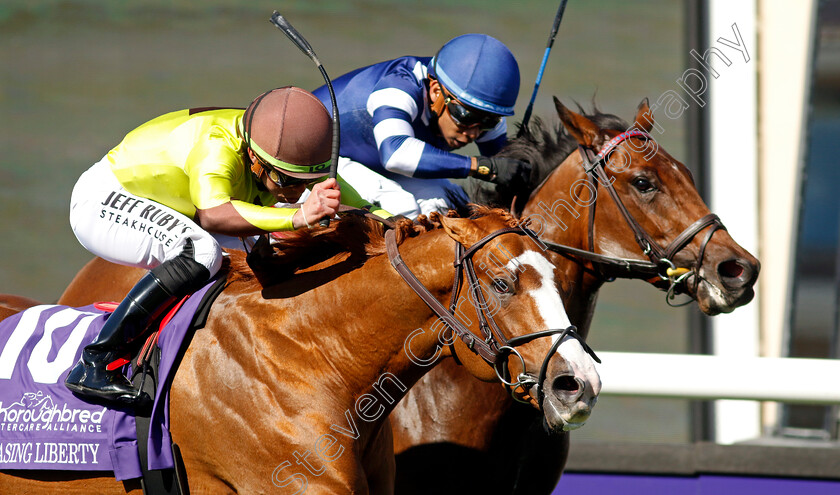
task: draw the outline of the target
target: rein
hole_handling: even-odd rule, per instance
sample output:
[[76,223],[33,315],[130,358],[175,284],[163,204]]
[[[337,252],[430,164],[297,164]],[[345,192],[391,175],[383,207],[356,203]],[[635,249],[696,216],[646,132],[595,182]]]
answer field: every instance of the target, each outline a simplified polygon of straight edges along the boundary
[[[666,302],[673,307],[691,303],[691,299],[683,304],[672,304],[671,302],[678,288],[690,275],[694,274],[693,289],[695,293],[700,279],[699,273],[707,245],[715,232],[719,229],[727,230],[716,214],[710,213],[696,221],[682,232],[666,247],[659,246],[635,219],[623,203],[605,170],[605,165],[611,154],[622,142],[631,138],[640,138],[653,141],[652,137],[646,132],[636,129],[632,129],[618,135],[607,143],[596,155],[590,147],[578,145],[583,167],[593,187],[597,190],[598,184],[605,188],[618,208],[627,224],[633,232],[637,244],[650,261],[618,258],[598,254],[594,252],[594,221],[597,201],[593,201],[589,208],[588,251],[541,240],[551,250],[562,255],[579,257],[590,261],[596,269],[596,275],[604,279],[611,280],[616,277],[645,279],[657,276],[671,285],[667,291]],[[711,225],[711,228],[702,243],[693,268],[677,267],[671,259],[693,240],[696,235]]]
[[556,243],[540,238],[540,242],[544,244],[552,251],[570,258],[584,258],[599,267],[597,275],[610,280],[617,278],[640,278],[644,279],[659,276],[659,266],[649,261],[608,256]]
[[[503,228],[487,235],[467,249],[460,242],[456,242],[454,266],[456,270],[453,285],[450,307],[446,309],[416,277],[407,266],[399,253],[394,231],[389,229],[385,234],[386,248],[392,266],[408,285],[426,304],[464,343],[473,352],[493,367],[499,380],[510,390],[515,399],[523,401],[514,395],[515,389],[522,389],[527,395],[532,387],[537,387],[537,405],[541,410],[544,396],[543,383],[547,370],[549,361],[566,336],[577,339],[588,354],[600,364],[600,360],[577,332],[574,326],[563,329],[550,329],[508,339],[499,328],[491,314],[485,315],[483,309],[488,306],[475,272],[472,258],[474,254],[491,240],[504,234],[535,235],[524,226],[516,228]],[[540,337],[558,336],[544,359],[537,376],[528,372],[524,359],[516,348]],[[461,282],[464,277],[473,295],[471,301],[478,317],[482,338],[474,334],[454,316],[461,287]],[[508,358],[511,354],[515,354],[520,360],[523,372],[518,375],[516,383],[509,380]]]

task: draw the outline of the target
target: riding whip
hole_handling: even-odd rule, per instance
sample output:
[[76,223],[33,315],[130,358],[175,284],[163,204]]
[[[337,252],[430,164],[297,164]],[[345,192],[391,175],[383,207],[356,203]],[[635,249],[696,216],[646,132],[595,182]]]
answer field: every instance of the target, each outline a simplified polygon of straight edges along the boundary
[[562,0],[557,11],[544,54],[535,83],[534,89],[529,103],[526,109],[518,134],[521,135],[524,133],[531,115],[534,103],[546,64],[563,16],[564,11],[568,0]]
[[[306,55],[314,62],[322,75],[327,85],[329,92],[332,105],[333,134],[332,139],[332,152],[329,176],[331,178],[337,178],[337,166],[340,144],[340,139],[339,135],[340,131],[339,116],[335,94],[330,80],[322,64],[317,57],[311,46],[307,41],[279,12],[275,10],[270,18],[270,22],[278,28]],[[327,216],[320,220],[320,224],[323,228],[329,226],[330,220]]]

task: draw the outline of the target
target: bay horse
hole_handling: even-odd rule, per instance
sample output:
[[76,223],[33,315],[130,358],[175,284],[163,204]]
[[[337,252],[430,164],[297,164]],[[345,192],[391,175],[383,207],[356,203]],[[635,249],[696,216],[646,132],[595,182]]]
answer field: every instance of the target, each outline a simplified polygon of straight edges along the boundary
[[[593,206],[581,207],[574,199],[586,203],[583,180],[588,178],[578,146],[588,146],[597,150],[632,126],[650,133],[655,123],[646,99],[639,105],[632,125],[616,116],[596,110],[572,112],[554,98],[560,122],[554,129],[538,118],[500,153],[532,163],[532,190],[517,210],[541,227],[541,240],[579,250],[578,254],[550,252],[557,271],[557,281],[570,320],[584,337],[588,334],[600,287],[613,277],[641,279],[663,289],[680,288],[687,292],[707,315],[730,312],[751,301],[760,263],[721,228],[716,228],[709,239],[695,239],[681,250],[677,261],[682,268],[703,261],[677,284],[651,267],[615,201],[599,182]],[[430,493],[551,493],[564,468],[570,443],[568,433],[547,435],[538,414],[512,400],[502,387],[473,379],[456,361],[448,358],[420,379],[391,415],[397,461],[397,493]],[[630,157],[619,173],[606,167],[616,192],[630,214],[661,245],[666,245],[709,212],[686,167],[660,147],[643,147],[624,141],[620,157]],[[59,303],[80,306],[99,300],[121,300],[144,271],[124,267],[94,258],[77,275],[59,299]],[[474,201],[509,207],[514,195],[467,187]],[[489,468],[495,476],[479,477],[464,474]],[[574,218],[561,199],[580,216]],[[587,251],[603,257],[584,257]],[[439,473],[433,478],[427,475],[431,470]]]
[[[553,98],[561,124],[553,130],[538,119],[499,154],[532,163],[534,191],[526,199],[520,215],[532,219],[552,256],[561,295],[571,321],[584,336],[588,334],[600,286],[615,277],[645,280],[673,294],[675,289],[688,293],[706,315],[730,312],[751,301],[760,266],[758,260],[736,243],[702,200],[686,167],[660,147],[649,137],[655,123],[646,98],[640,103],[632,125],[615,116],[596,110],[591,114],[573,112]],[[551,494],[564,468],[569,449],[569,433],[546,434],[539,417],[515,402],[499,387],[473,380],[451,359],[424,376],[397,407],[391,417],[397,456],[397,494],[446,493]],[[514,197],[494,189],[467,188],[476,202],[510,206]],[[495,473],[482,485],[462,473],[481,469]],[[606,152],[603,177],[595,176],[593,153]],[[470,401],[455,401],[447,391],[468,389]],[[642,132],[611,145],[620,136],[634,130]],[[451,474],[446,478],[424,476],[430,471]],[[454,464],[462,467],[456,471],[443,469]],[[615,197],[605,186],[611,182]]]
[[[227,285],[212,307],[205,328],[196,332],[174,379],[171,394],[171,432],[183,455],[192,493],[277,493],[281,487],[288,493],[393,493],[393,455],[388,414],[406,391],[443,357],[453,356],[478,379],[506,378],[519,398],[538,407],[550,428],[560,431],[581,425],[588,418],[601,386],[589,349],[570,331],[548,255],[536,247],[533,233],[503,210],[480,209],[476,218],[447,218],[436,214],[420,225],[404,220],[383,236],[381,225],[370,220],[343,219],[315,232],[294,232],[251,272],[243,253],[230,252]],[[123,493],[131,488],[111,479],[60,472],[61,481],[47,482],[43,472],[0,473],[1,493],[53,493],[82,488],[87,493]],[[455,316],[434,308],[451,303]]]

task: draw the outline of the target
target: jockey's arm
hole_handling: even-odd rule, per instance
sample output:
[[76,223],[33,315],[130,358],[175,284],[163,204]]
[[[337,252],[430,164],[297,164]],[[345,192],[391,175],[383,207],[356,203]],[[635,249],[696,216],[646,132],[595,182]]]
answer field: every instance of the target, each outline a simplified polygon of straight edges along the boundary
[[247,166],[242,162],[243,158],[232,150],[216,144],[209,144],[204,147],[194,149],[188,159],[186,169],[189,179],[189,196],[196,208],[195,219],[201,227],[209,232],[241,237],[277,231],[294,230],[293,217],[298,208],[276,208],[272,206],[276,201],[268,191],[257,189],[257,184]]
[[237,200],[231,200],[222,204],[205,209],[197,208],[196,213],[196,219],[201,227],[210,232],[240,237],[280,231],[294,230],[293,217],[298,208],[280,208],[261,206]]
[[471,170],[471,158],[469,157],[446,151],[414,137],[405,135],[392,135],[382,140],[379,149],[380,159],[385,169],[391,172],[410,177],[427,179],[436,178],[463,178],[468,176]]
[[[474,160],[470,157],[447,151],[415,137],[410,121],[411,115],[405,111],[393,107],[381,106],[375,111],[373,117],[374,126],[387,119],[387,123],[376,128],[374,133],[381,162],[386,170],[406,176],[420,178],[465,178],[474,168]],[[493,155],[507,143],[505,119],[503,119],[497,127],[482,134],[475,142],[483,156]]]
[[409,95],[401,92],[404,98],[394,99],[377,104],[376,91],[370,96],[373,103],[368,105],[369,112],[373,108],[372,119],[377,150],[383,167],[390,172],[410,177],[425,178],[462,178],[469,174],[471,166],[470,158],[438,148],[416,137],[412,124],[417,112],[417,106],[408,102],[413,101]]
[[[186,167],[189,179],[189,195],[196,208],[196,220],[200,226],[209,232],[239,237],[274,232],[295,230],[294,216],[300,208],[292,207],[273,207],[277,200],[270,192],[258,188],[251,171],[241,162],[243,158],[224,145],[212,143],[192,151]],[[369,205],[355,190],[339,179],[342,203],[361,208]],[[386,218],[391,216],[387,211],[374,208],[371,212]],[[311,189],[318,180],[306,186]]]
[[[262,206],[234,199],[225,193],[226,188],[223,183],[217,185],[217,198],[221,199],[220,204],[204,208],[196,208],[196,218],[199,224],[208,231],[233,236],[246,236],[272,232],[294,230],[293,218],[298,208]],[[358,208],[369,208],[372,213],[383,218],[388,218],[392,216],[389,212],[366,201],[348,184],[338,177],[341,193],[341,203]]]
[[375,142],[381,165],[390,172],[410,177],[423,178],[462,178],[467,176],[471,169],[471,158],[438,148],[418,137],[413,126],[419,124],[419,115],[424,111],[425,101],[424,91],[412,78],[398,72],[382,78],[368,97],[366,106],[371,119]]

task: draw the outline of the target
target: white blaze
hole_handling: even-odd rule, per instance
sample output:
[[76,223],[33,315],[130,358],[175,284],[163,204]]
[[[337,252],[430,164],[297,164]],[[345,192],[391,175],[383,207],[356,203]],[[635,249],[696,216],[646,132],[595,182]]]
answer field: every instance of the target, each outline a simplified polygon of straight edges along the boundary
[[[534,331],[553,329],[564,329],[571,325],[558,291],[554,279],[554,266],[543,256],[535,251],[528,251],[510,261],[505,267],[515,274],[518,265],[530,265],[540,277],[541,283],[539,287],[529,291],[545,324],[544,328],[534,329]],[[578,340],[567,335],[558,348],[558,352],[567,363],[575,376],[585,381],[595,396],[600,392],[601,386],[600,378],[595,367],[594,361],[584,349]],[[560,335],[553,335],[553,343]]]

